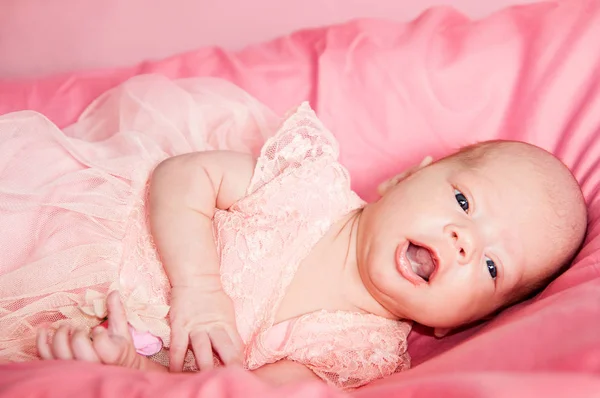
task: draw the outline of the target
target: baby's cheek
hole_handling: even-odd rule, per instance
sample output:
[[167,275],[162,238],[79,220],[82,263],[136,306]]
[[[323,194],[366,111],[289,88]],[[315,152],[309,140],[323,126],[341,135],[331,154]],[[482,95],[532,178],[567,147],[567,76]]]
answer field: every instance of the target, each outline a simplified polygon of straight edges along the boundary
[[457,326],[469,321],[480,311],[485,302],[485,298],[475,293],[472,287],[468,285],[463,286],[457,285],[449,286],[445,289],[440,289],[436,294],[435,300],[436,304],[433,313],[435,313],[439,320],[448,326]]

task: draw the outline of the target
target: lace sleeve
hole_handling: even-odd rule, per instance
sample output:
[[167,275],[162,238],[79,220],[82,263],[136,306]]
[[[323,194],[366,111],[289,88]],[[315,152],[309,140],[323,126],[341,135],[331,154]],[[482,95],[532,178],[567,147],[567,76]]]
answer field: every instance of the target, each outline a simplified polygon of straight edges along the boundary
[[287,358],[303,364],[328,383],[342,389],[350,389],[357,388],[370,382],[390,375],[398,371],[407,370],[410,366],[410,359],[407,349],[407,337],[411,327],[411,323],[389,320],[371,315],[343,313],[345,312],[329,313],[324,311],[309,315],[310,319],[299,320],[287,345]]
[[304,102],[284,120],[277,133],[266,142],[257,161],[254,175],[248,188],[247,194],[251,194],[282,174],[298,172],[302,169],[302,165],[312,162],[319,161],[337,160],[339,153],[338,145],[333,135],[326,128],[318,118],[307,102]]

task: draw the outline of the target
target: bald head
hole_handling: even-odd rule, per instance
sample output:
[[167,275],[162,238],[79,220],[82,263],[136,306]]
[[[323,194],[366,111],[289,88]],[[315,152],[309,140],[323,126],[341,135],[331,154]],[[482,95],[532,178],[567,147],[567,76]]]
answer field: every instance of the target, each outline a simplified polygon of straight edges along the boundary
[[468,168],[476,169],[490,166],[503,167],[510,164],[514,175],[507,178],[520,178],[524,175],[531,175],[529,190],[541,191],[542,204],[548,207],[543,224],[539,224],[539,230],[551,243],[552,259],[542,272],[524,283],[514,294],[512,301],[521,299],[543,286],[556,276],[573,258],[583,242],[587,225],[587,212],[585,202],[579,184],[570,171],[563,163],[549,152],[530,144],[514,141],[488,141],[463,148],[455,154],[450,156],[445,160],[456,161]]

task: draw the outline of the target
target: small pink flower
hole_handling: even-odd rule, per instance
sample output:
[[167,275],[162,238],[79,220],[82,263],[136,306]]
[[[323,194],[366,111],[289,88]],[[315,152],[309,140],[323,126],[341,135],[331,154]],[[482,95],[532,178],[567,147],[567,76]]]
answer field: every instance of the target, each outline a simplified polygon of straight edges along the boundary
[[[159,352],[163,347],[163,343],[161,339],[155,336],[148,332],[139,332],[134,329],[130,324],[129,326],[129,330],[132,337],[136,352],[142,355],[146,356],[150,356],[155,354]],[[100,326],[108,328],[108,320],[102,322]]]

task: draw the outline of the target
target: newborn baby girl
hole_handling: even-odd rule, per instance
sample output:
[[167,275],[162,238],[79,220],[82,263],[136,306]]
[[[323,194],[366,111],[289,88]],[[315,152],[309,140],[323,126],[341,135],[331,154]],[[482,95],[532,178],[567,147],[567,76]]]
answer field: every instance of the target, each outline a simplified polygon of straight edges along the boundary
[[[156,166],[150,177],[139,177],[150,185],[139,184],[129,217],[131,226],[122,236],[102,237],[88,234],[86,239],[110,240],[119,250],[96,253],[100,259],[85,272],[72,268],[67,279],[82,279],[92,271],[99,282],[65,292],[69,299],[39,304],[36,311],[60,311],[64,318],[47,329],[37,321],[37,348],[42,359],[75,359],[151,370],[211,369],[218,364],[242,366],[274,384],[318,377],[339,388],[353,388],[410,367],[406,341],[413,321],[434,328],[436,336],[485,317],[532,294],[558,274],[578,250],[586,230],[586,208],[577,181],[560,161],[544,150],[525,143],[502,141],[476,144],[435,162],[427,157],[421,164],[388,180],[380,186],[381,199],[366,204],[352,191],[347,170],[339,163],[337,142],[305,103],[286,119],[276,134],[267,141],[258,157],[230,151],[194,152],[168,158]],[[0,276],[0,289],[18,280],[21,268],[33,273],[42,264],[55,268],[66,262],[50,262],[77,245],[70,243],[22,263]],[[4,359],[19,360],[17,352],[32,339],[11,345],[4,331],[0,342]],[[29,304],[15,305],[10,310],[20,312]],[[60,282],[46,288],[61,293]],[[108,327],[97,326],[108,313]],[[86,201],[107,200],[92,194]],[[16,294],[2,290],[2,298]],[[114,184],[126,183],[115,175]],[[156,344],[140,343],[145,338]]]

